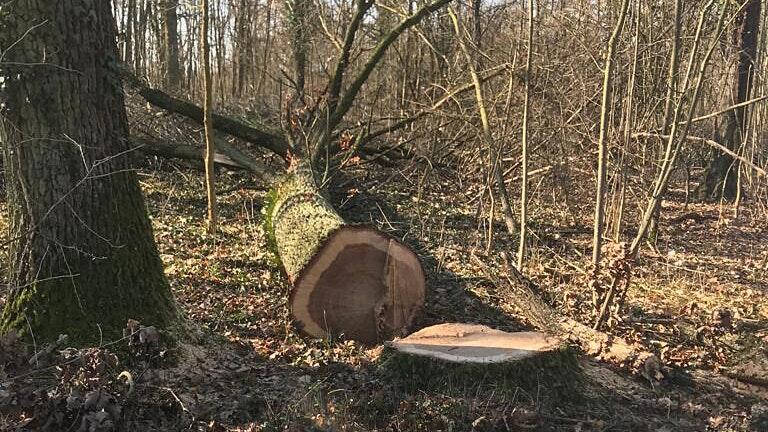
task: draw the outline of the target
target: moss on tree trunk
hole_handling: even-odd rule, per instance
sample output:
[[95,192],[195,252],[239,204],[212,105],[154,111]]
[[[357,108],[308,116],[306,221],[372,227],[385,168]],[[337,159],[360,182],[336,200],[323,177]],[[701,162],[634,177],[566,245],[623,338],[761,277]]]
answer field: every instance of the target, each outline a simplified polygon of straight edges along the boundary
[[152,230],[136,174],[131,168],[131,154],[127,140],[128,128],[120,80],[116,72],[117,57],[115,24],[109,3],[72,0],[45,2],[22,0],[0,13],[0,46],[8,47],[0,74],[4,78],[0,93],[3,104],[0,114],[0,141],[3,145],[10,228],[8,279],[10,294],[0,319],[0,331],[16,330],[34,338],[36,342],[51,340],[66,332],[76,344],[103,342],[118,338],[129,317],[148,325],[167,326],[178,317],[152,234]]
[[271,193],[271,201],[268,205],[267,228],[285,270],[290,279],[294,281],[301,271],[306,266],[329,235],[344,225],[344,221],[329,204],[327,200],[315,186],[310,169],[306,167],[293,168],[283,179],[276,184]]

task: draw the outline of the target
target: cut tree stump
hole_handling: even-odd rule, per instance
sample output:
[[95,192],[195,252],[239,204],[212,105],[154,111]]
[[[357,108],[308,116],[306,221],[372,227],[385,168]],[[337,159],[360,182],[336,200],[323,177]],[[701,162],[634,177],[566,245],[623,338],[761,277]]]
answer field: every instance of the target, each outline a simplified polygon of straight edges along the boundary
[[479,364],[513,362],[550,354],[562,348],[561,341],[542,332],[520,332],[510,333],[475,324],[444,323],[425,328],[406,337],[386,344],[401,353],[448,361],[458,363],[475,363]]
[[407,387],[417,390],[425,388],[436,388],[446,390],[471,388],[478,385],[490,385],[503,390],[522,389],[538,395],[542,389],[552,395],[575,395],[583,380],[576,354],[570,347],[559,339],[540,332],[517,332],[511,333],[476,324],[444,323],[425,328],[410,335],[387,343],[380,365],[382,373],[388,378],[397,380]]
[[311,336],[325,338],[343,337],[367,344],[375,344],[404,333],[424,304],[425,280],[421,265],[416,255],[402,243],[372,228],[348,225],[335,211],[315,184],[310,169],[293,167],[282,181],[273,189],[266,212],[267,230],[271,236],[282,264],[293,286],[290,296],[290,304],[293,318],[301,330]]

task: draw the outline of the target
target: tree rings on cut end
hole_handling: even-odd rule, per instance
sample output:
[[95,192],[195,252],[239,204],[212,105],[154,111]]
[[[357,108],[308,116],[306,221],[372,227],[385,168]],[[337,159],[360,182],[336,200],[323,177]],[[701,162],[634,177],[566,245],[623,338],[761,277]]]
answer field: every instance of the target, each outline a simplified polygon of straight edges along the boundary
[[520,332],[510,333],[475,324],[446,323],[425,328],[406,337],[388,343],[388,345],[400,353],[442,360],[457,363],[472,363],[479,364],[513,362],[532,358],[560,350],[563,346],[558,339],[541,332]]
[[367,344],[375,344],[403,333],[423,306],[425,294],[425,279],[421,265],[416,255],[405,245],[373,229],[344,225],[329,236],[295,281],[291,296],[291,305],[293,316],[303,331],[315,337],[343,337]]

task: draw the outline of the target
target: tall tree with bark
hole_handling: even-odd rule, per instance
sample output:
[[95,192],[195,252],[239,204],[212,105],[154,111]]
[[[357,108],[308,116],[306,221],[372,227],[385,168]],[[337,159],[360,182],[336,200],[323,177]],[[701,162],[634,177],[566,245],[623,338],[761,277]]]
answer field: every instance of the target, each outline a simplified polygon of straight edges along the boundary
[[299,100],[303,100],[304,96],[308,58],[310,46],[310,25],[309,16],[312,4],[310,0],[288,0],[286,3],[288,19],[291,35],[291,40],[293,52],[294,82],[296,94]]
[[165,67],[165,82],[167,88],[176,89],[181,83],[181,70],[179,56],[178,15],[177,17],[178,0],[165,0],[163,4],[163,9],[162,13],[163,21],[163,34],[165,59],[164,63]]
[[136,20],[136,0],[127,0],[126,10],[125,33],[125,43],[123,53],[123,61],[128,64],[132,65],[134,58],[133,50],[134,40],[134,31]]
[[93,342],[118,336],[129,318],[164,327],[174,322],[177,315],[159,256],[136,173],[131,168],[127,121],[117,65],[116,29],[110,3],[75,0],[48,2],[18,0],[0,3],[0,115],[0,141],[3,146],[10,229],[8,274],[9,296],[0,319],[0,330],[18,330],[38,342],[53,339],[62,332],[79,342]]
[[[725,93],[724,107],[740,104],[748,100],[752,86],[754,73],[762,0],[748,0],[738,13],[734,22],[731,40],[728,49],[730,53],[729,72],[730,91]],[[739,161],[726,152],[717,152],[707,168],[704,182],[700,185],[699,194],[701,198],[709,198],[722,195],[723,198],[732,199],[736,197],[739,165]],[[748,106],[744,105],[728,111],[725,115],[725,122],[724,129],[721,134],[725,147],[738,154],[745,134]]]
[[[674,17],[674,28],[670,53],[669,67],[667,71],[667,79],[665,100],[662,124],[660,129],[662,134],[668,134],[670,130],[672,119],[674,112],[674,103],[678,85],[680,40],[680,34],[682,26],[682,0],[675,0]],[[652,244],[656,243],[661,206],[662,194],[659,205],[654,210],[648,231],[648,239]]]
[[202,0],[201,7],[201,28],[200,39],[204,86],[204,107],[203,114],[204,118],[205,154],[205,178],[207,201],[207,229],[210,234],[215,234],[217,230],[217,221],[218,217],[215,187],[215,172],[214,168],[215,148],[213,133],[212,106],[212,82],[210,62],[209,23],[209,4],[208,0]]

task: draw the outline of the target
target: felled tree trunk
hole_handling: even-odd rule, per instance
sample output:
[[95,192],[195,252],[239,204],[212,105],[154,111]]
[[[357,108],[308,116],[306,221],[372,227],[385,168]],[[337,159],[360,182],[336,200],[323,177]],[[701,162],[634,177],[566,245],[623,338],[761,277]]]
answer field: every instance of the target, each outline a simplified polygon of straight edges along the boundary
[[424,303],[425,285],[423,270],[417,257],[409,248],[394,239],[368,227],[348,225],[334,210],[315,184],[311,170],[304,165],[295,165],[273,190],[266,216],[267,226],[285,270],[293,286],[290,297],[290,303],[293,317],[302,331],[314,337],[342,337],[370,344],[377,343],[403,333],[409,326]]

